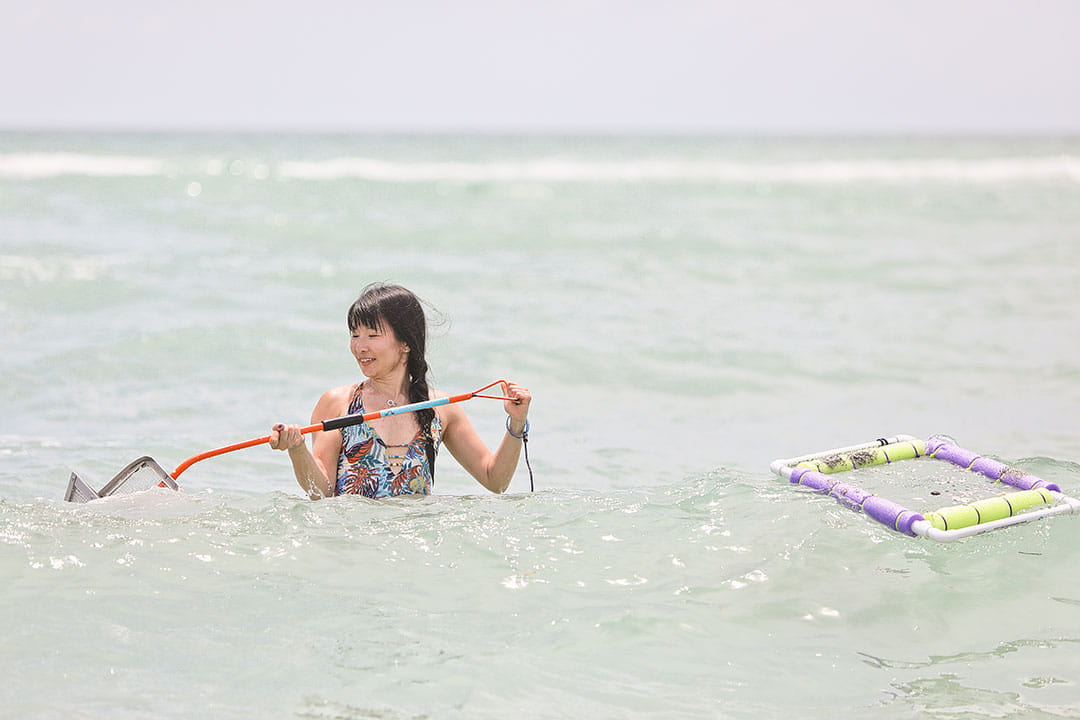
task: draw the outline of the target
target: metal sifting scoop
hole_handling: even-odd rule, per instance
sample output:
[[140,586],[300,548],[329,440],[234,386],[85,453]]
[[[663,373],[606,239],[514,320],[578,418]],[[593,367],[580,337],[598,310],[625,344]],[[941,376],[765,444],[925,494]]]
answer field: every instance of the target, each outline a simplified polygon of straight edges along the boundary
[[64,500],[74,502],[85,502],[113,495],[131,493],[149,489],[156,486],[178,489],[176,482],[158,463],[148,456],[143,456],[129,464],[99,490],[95,491],[76,473],[72,471]]

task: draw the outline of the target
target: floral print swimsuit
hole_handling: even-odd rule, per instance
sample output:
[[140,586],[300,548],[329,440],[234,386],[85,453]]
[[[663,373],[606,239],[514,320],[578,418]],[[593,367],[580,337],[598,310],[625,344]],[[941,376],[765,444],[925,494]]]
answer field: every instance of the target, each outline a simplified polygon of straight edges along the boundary
[[[337,475],[336,494],[360,494],[370,498],[380,498],[413,494],[431,494],[432,478],[426,452],[426,443],[423,430],[419,429],[410,443],[404,446],[387,446],[368,423],[364,422],[353,426],[342,428],[342,442]],[[361,390],[362,383],[354,388],[348,411],[350,415],[364,412]],[[437,413],[430,427],[437,452],[441,442],[441,423]],[[395,474],[388,448],[405,452],[400,456],[401,467]]]

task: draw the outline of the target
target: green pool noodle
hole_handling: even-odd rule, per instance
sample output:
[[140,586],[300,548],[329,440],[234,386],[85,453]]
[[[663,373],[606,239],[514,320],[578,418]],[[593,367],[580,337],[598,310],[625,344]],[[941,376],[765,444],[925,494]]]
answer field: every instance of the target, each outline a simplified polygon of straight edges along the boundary
[[924,517],[936,528],[940,530],[958,529],[1009,517],[1034,506],[1048,504],[1054,501],[1050,492],[1042,489],[1034,490],[1020,491],[977,501],[971,504],[954,506],[939,509],[935,512],[925,513]]
[[908,442],[893,444],[884,447],[880,450],[887,454],[890,461],[894,461],[917,458],[926,455],[925,443],[921,440],[916,440]]
[[854,465],[846,454],[835,454],[800,463],[799,466],[808,467],[825,474],[837,473],[854,469]]
[[806,467],[825,474],[829,474],[919,457],[925,454],[925,444],[921,441],[915,441],[892,444],[880,447],[867,448],[845,453],[829,455],[798,463],[797,467]]

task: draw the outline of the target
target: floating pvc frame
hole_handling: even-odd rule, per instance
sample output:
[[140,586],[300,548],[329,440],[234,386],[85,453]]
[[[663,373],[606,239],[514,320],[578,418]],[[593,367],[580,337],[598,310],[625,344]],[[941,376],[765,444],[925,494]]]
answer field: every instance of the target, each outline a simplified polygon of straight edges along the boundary
[[[1059,485],[955,445],[948,438],[933,436],[924,442],[910,435],[897,435],[850,446],[774,461],[769,469],[791,482],[833,497],[843,506],[860,511],[893,530],[912,536],[947,542],[1063,513],[1080,513],[1080,501],[1061,492]],[[948,462],[1010,487],[1013,491],[964,505],[956,505],[922,513],[837,479],[833,475],[866,467],[898,462],[919,457],[927,457]]]

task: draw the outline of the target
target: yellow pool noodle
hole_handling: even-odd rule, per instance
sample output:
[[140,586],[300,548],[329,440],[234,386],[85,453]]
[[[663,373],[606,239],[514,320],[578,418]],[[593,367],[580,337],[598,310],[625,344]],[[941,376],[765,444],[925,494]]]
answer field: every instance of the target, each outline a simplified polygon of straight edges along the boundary
[[831,474],[851,470],[857,468],[879,465],[900,460],[916,458],[925,454],[925,444],[919,440],[907,442],[897,443],[879,447],[868,448],[845,453],[829,455],[798,463],[797,467],[807,467],[825,474]]
[[822,473],[827,474],[837,473],[854,469],[854,465],[846,454],[834,454],[798,463],[798,467],[807,467]]
[[1001,519],[1015,515],[1024,510],[1035,506],[1053,503],[1053,497],[1049,491],[1042,489],[1024,490],[981,500],[969,504],[942,508],[934,512],[925,513],[924,517],[938,530],[949,530],[962,528]]

